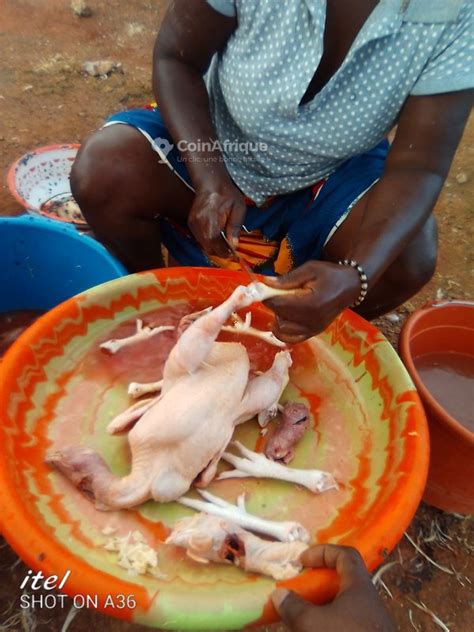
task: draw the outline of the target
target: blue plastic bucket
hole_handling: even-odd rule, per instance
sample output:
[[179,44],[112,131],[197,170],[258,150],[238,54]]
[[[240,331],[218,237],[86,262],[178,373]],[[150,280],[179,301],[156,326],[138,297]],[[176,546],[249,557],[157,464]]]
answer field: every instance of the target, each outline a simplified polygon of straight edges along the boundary
[[99,243],[89,236],[78,233],[74,227],[40,217],[23,216],[12,218],[0,218],[0,312],[16,310],[48,310],[70,297],[94,286],[125,275],[128,273],[122,264],[116,259]]

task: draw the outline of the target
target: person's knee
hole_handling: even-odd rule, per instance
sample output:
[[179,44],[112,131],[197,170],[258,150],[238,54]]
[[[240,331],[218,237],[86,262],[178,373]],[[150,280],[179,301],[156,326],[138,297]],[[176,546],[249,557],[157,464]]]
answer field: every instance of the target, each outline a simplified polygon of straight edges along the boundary
[[72,192],[87,219],[98,213],[112,202],[122,195],[125,178],[123,156],[127,154],[127,147],[133,142],[136,132],[121,125],[116,125],[94,133],[82,144],[72,168],[70,178]]
[[418,291],[426,285],[432,278],[436,269],[436,264],[437,260],[436,251],[431,251],[426,253],[422,260],[417,260],[416,265],[413,266],[406,271],[406,280],[405,285],[409,287],[412,291],[414,293]]
[[425,225],[398,259],[394,267],[395,269],[391,281],[405,290],[409,290],[414,294],[429,282],[433,276],[436,268],[438,251],[437,240],[437,227],[435,219],[432,215]]
[[71,189],[74,197],[82,209],[87,211],[89,208],[94,207],[96,202],[100,196],[101,189],[100,182],[104,185],[104,180],[107,176],[107,168],[100,167],[103,160],[104,148],[101,140],[100,131],[94,134],[83,143],[73,164],[70,176]]

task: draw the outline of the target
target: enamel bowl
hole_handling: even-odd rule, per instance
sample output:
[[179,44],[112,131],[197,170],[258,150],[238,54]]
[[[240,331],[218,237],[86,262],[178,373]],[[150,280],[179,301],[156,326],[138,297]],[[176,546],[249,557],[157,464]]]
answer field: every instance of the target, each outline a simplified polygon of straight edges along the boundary
[[[140,347],[130,347],[113,357],[99,350],[101,341],[131,334],[137,317],[164,324],[175,323],[182,314],[222,302],[238,284],[248,282],[245,274],[220,270],[177,268],[132,275],[101,285],[69,300],[42,316],[7,352],[0,367],[0,522],[5,538],[31,568],[62,578],[70,571],[61,592],[89,596],[98,610],[130,621],[164,629],[241,629],[248,624],[267,624],[277,619],[269,596],[276,585],[291,588],[318,604],[331,598],[337,590],[337,578],[332,570],[306,570],[294,579],[282,582],[246,573],[230,565],[201,565],[187,558],[182,550],[162,544],[176,520],[193,512],[177,503],[159,504],[150,501],[131,511],[101,512],[43,461],[51,448],[80,444],[98,449],[117,476],[128,472],[129,456],[126,436],[109,437],[105,430],[108,420],[128,405],[127,382],[159,379],[160,364],[173,344],[173,333],[160,334]],[[375,327],[347,310],[320,336],[292,348],[293,364],[284,398],[306,402],[311,410],[311,427],[298,445],[292,467],[325,469],[334,473],[340,482],[339,488],[318,496],[285,482],[239,478],[211,483],[210,492],[234,503],[238,495],[245,492],[248,511],[270,519],[299,521],[309,530],[313,542],[332,542],[357,546],[371,570],[379,564],[396,544],[414,516],[426,482],[429,445],[425,415],[412,382],[393,348]],[[117,564],[117,553],[105,549],[105,531],[121,537],[136,529],[158,553],[161,578],[132,574]],[[243,336],[254,368],[264,370],[271,363],[275,348]],[[262,449],[262,439],[255,419],[238,427],[235,436],[251,449]],[[271,324],[271,313],[260,304],[252,307],[253,323],[263,329]],[[120,594],[133,598],[120,602]]]
[[34,214],[39,214],[59,221],[72,223],[79,226],[88,225],[72,195],[69,178],[72,165],[75,159],[79,146],[78,144],[63,144],[43,147],[31,151],[20,158],[10,167],[7,177],[7,181],[10,192],[27,211]]

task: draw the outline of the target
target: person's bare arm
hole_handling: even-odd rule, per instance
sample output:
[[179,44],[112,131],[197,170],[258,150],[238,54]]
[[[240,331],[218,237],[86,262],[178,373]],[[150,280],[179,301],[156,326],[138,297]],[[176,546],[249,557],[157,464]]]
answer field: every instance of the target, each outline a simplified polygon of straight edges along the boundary
[[[354,259],[362,265],[368,276],[369,291],[377,282],[427,220],[440,193],[469,114],[472,100],[470,90],[455,93],[409,98],[401,113],[395,140],[388,156],[383,176],[361,202],[364,206],[361,223],[346,251],[337,254],[342,259]],[[355,301],[360,291],[359,277],[354,269],[327,262],[311,261],[278,280],[277,285],[284,288],[307,288],[298,295],[273,299],[267,303],[285,325],[285,331],[276,326],[274,333],[284,341],[291,342],[302,340],[320,332],[345,308]]]
[[[153,84],[155,96],[164,120],[175,142],[184,141],[188,143],[215,142],[216,136],[211,120],[208,96],[203,77],[214,54],[224,48],[227,41],[236,27],[236,19],[223,16],[211,8],[205,0],[174,0],[168,10],[155,43],[153,62]],[[197,240],[208,253],[228,256],[229,252],[220,236],[220,230],[225,228],[229,239],[238,237],[245,211],[243,195],[232,183],[219,149],[190,151],[181,144],[180,148],[196,192],[196,197],[188,219],[189,226]]]
[[362,264],[369,278],[369,285],[373,286],[427,220],[439,196],[464,129],[472,103],[472,91],[434,95],[410,97],[402,110],[394,142],[387,159],[383,177],[367,196],[365,210],[359,233],[355,237],[352,248],[347,254]]

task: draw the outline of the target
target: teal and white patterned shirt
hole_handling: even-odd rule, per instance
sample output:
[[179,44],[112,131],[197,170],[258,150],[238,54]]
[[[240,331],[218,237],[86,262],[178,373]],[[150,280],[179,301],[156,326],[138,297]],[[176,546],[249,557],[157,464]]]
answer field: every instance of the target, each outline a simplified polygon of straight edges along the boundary
[[[209,92],[212,117],[230,174],[244,193],[258,203],[263,203],[268,197],[301,189],[326,176],[345,160],[372,149],[392,128],[407,97],[411,95],[429,95],[466,89],[474,86],[473,49],[473,0],[380,0],[357,36],[340,68],[316,96],[307,103],[299,105],[322,57],[326,6],[326,0],[206,0],[216,11],[229,16],[237,16],[238,25],[223,51],[214,58],[206,78]],[[237,150],[230,144],[240,143]]]

